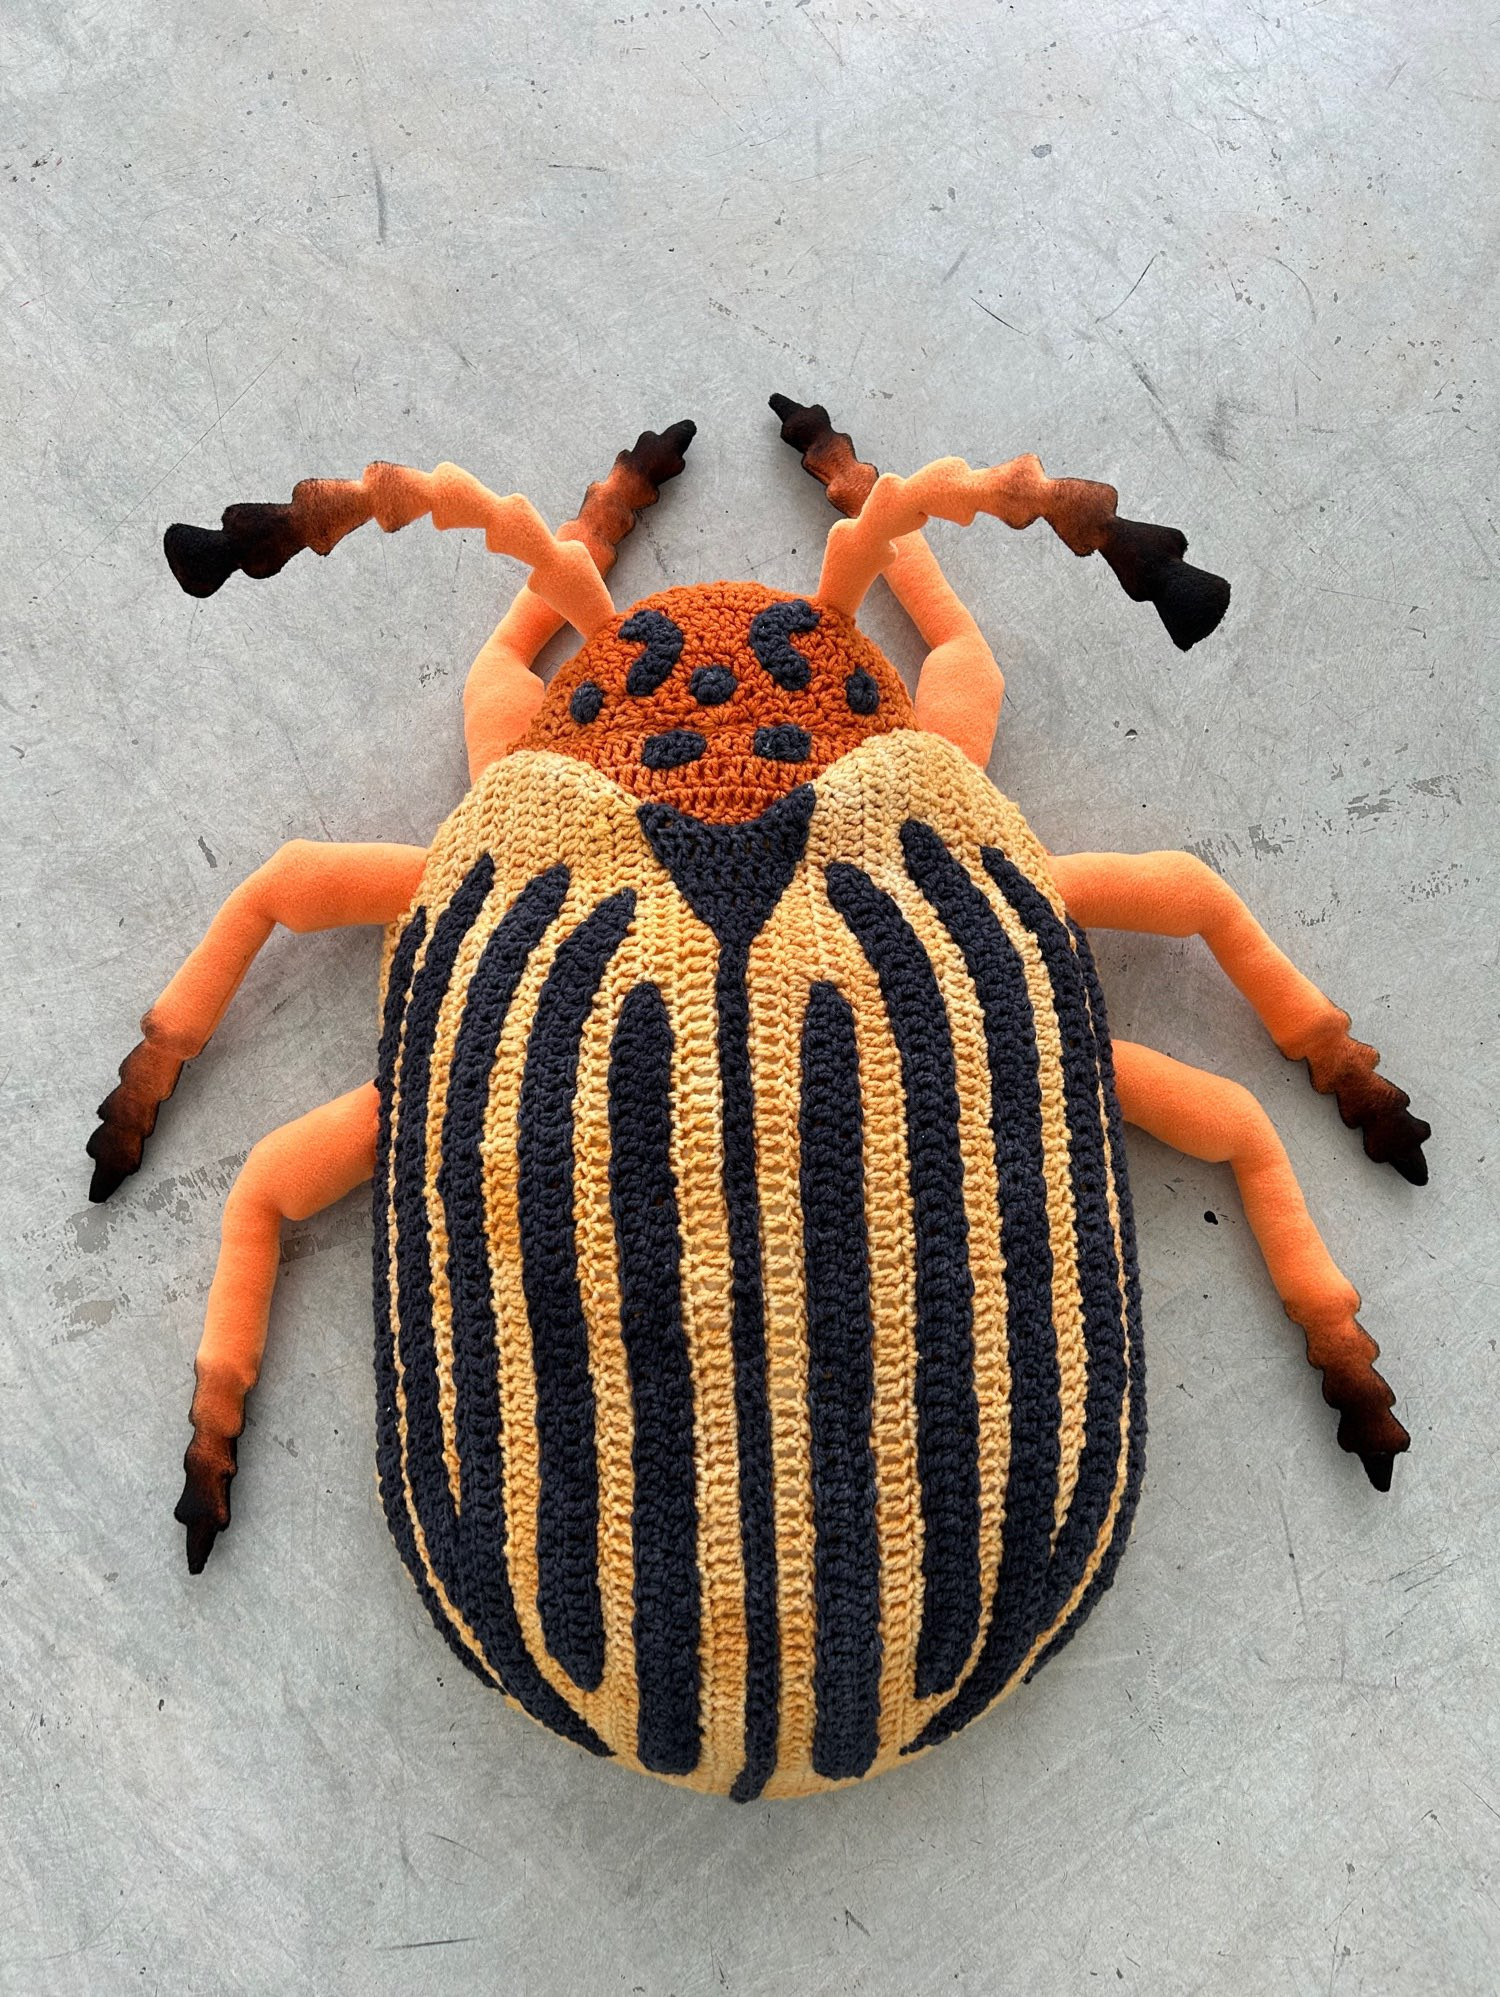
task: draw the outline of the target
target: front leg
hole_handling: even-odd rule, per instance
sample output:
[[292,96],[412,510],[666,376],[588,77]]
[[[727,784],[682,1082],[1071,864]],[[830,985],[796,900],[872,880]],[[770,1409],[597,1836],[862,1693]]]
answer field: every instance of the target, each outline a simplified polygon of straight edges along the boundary
[[[988,765],[1004,698],[1004,677],[977,623],[948,582],[925,536],[919,529],[900,538],[883,577],[929,647],[919,674],[914,702],[917,726],[951,741],[982,770]],[[875,465],[858,459],[849,434],[834,431],[827,410],[821,405],[803,406],[784,396],[772,395],[769,404],[781,420],[781,438],[801,452],[803,467],[824,486],[830,502],[847,517],[857,517],[879,474]]]
[[1284,1056],[1306,1061],[1315,1089],[1335,1096],[1344,1124],[1362,1131],[1365,1152],[1375,1162],[1388,1162],[1413,1185],[1426,1184],[1429,1172],[1421,1147],[1431,1133],[1430,1125],[1409,1113],[1409,1095],[1375,1071],[1380,1057],[1374,1048],[1349,1036],[1350,1018],[1297,969],[1268,936],[1230,886],[1193,854],[1169,851],[1138,854],[1086,853],[1052,857],[1050,865],[1071,916],[1084,928],[1115,928],[1171,937],[1202,936],[1229,977],[1254,1008]]
[[119,1084],[99,1107],[100,1123],[85,1147],[95,1162],[89,1197],[102,1202],[138,1167],[161,1106],[172,1094],[185,1062],[201,1053],[258,951],[278,923],[301,933],[344,926],[392,923],[402,915],[414,897],[427,855],[424,848],[389,843],[341,844],[290,841],[229,896],[198,945],[142,1020],[143,1038],[121,1063]]
[[1118,1099],[1124,1119],[1193,1158],[1232,1165],[1246,1215],[1288,1316],[1304,1330],[1308,1362],[1322,1373],[1324,1399],[1341,1414],[1337,1437],[1342,1448],[1359,1456],[1374,1487],[1389,1490],[1395,1455],[1409,1448],[1410,1436],[1391,1411],[1395,1395],[1373,1364],[1380,1349],[1355,1318],[1361,1299],[1334,1262],[1311,1219],[1287,1154],[1261,1104],[1241,1085],[1188,1066],[1144,1046],[1116,1040],[1113,1045]]
[[217,1534],[230,1523],[229,1485],[237,1470],[237,1440],[244,1426],[245,1401],[260,1372],[279,1257],[281,1221],[308,1219],[374,1176],[379,1097],[374,1083],[367,1084],[273,1131],[254,1146],[224,1205],[220,1256],[208,1298],[205,1325],[195,1364],[196,1388],[189,1415],[194,1431],[184,1459],[185,1485],[174,1516],[186,1528],[188,1567],[195,1574],[202,1570]]

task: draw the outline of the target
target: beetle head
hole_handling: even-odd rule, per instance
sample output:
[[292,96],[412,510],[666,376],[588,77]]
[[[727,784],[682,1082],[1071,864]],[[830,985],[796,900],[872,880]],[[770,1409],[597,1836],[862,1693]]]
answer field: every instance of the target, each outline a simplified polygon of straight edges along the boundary
[[748,582],[673,588],[643,600],[596,631],[554,679],[521,746],[571,755],[596,766],[629,792],[715,823],[751,819],[874,733],[916,726],[911,701],[894,667],[843,611]]

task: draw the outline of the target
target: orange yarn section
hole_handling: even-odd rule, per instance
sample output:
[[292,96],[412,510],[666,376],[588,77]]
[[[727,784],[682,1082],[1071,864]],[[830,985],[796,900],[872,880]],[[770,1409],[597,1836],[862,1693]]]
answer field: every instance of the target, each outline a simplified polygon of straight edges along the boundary
[[[588,762],[638,798],[666,802],[703,820],[726,822],[751,819],[871,736],[915,725],[911,700],[894,667],[845,614],[826,604],[752,583],[724,582],[663,590],[610,621],[558,672],[519,748],[552,750]],[[814,629],[792,632],[788,643],[809,668],[805,687],[780,685],[751,649],[751,624],[771,604],[807,602],[818,617]],[[679,629],[682,653],[655,691],[633,694],[626,679],[646,648],[641,640],[622,638],[620,629],[643,612],[660,612]],[[651,767],[648,741],[683,731],[703,738],[702,753],[673,767]],[[807,752],[797,760],[783,760],[756,749],[759,730],[803,730]],[[692,692],[695,673],[726,666],[736,679],[732,693],[710,705]],[[575,717],[575,696],[587,685],[601,694],[593,719]],[[858,680],[851,705],[850,676],[862,674],[879,696],[871,712],[869,687]]]

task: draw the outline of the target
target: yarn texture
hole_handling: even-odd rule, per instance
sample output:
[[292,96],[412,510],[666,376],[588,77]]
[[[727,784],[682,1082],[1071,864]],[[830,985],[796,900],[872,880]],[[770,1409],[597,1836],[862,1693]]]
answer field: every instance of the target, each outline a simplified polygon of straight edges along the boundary
[[[178,1519],[194,1574],[227,1528],[247,1409],[265,1351],[282,1229],[373,1180],[378,1478],[398,1551],[454,1654],[518,1709],[589,1753],[739,1802],[829,1789],[887,1769],[950,1738],[1058,1652],[1112,1581],[1136,1508],[1145,1451],[1145,1380],[1123,1124],[1233,1169],[1248,1222],[1350,1452],[1381,1492],[1410,1443],[1352,1285],[1326,1248],[1271,1120],[1245,1088],[1110,1033],[1084,925],[1201,939],[1278,1046],[1361,1134],[1367,1156],[1424,1185],[1429,1129],[1334,1002],[1280,950],[1227,882],[1189,853],[1049,855],[985,774],[1005,691],[999,664],[924,537],[930,520],[1047,523],[1074,556],[1098,555],[1184,651],[1213,633],[1231,600],[1227,581],[1187,564],[1180,530],[1121,517],[1112,485],[1048,475],[1030,454],[983,468],[945,457],[901,478],[861,459],[823,407],[772,397],[783,435],[838,510],[811,596],[736,581],[665,590],[617,613],[604,579],[621,540],[683,468],[694,425],[642,432],[555,535],[523,494],[500,495],[453,463],[301,481],[289,501],[230,504],[218,528],[168,527],[166,559],[193,596],[331,549],[362,525],[472,530],[530,572],[471,666],[463,700],[472,789],[428,847],[290,841],[234,890],[146,1015],[87,1143],[95,1201],[129,1179],[186,1062],[201,1054],[271,931],[379,923],[385,932],[376,1078],[260,1138],[229,1194],[196,1369]],[[853,619],[881,577],[927,646],[913,694]],[[546,688],[533,668],[565,621],[583,642]]]
[[[836,755],[834,730],[879,721],[842,699],[845,671],[823,673],[842,703],[807,718],[813,773],[755,753],[756,713],[717,734],[694,770],[668,771],[638,757],[656,714],[597,762],[527,746],[494,764],[437,836],[411,914],[390,932],[375,1199],[380,1484],[395,1537],[433,1616],[465,1660],[531,1716],[585,1747],[671,1780],[745,1800],[830,1788],[932,1747],[991,1705],[1055,1649],[1097,1599],[1127,1534],[1141,1471],[1144,1407],[1132,1225],[1102,1003],[1089,958],[1024,818],[952,744],[897,724]],[[665,636],[638,610],[611,663],[586,646],[532,730],[538,742],[589,731],[569,713],[586,682],[621,700],[631,667]],[[766,652],[783,669],[817,634],[802,600],[770,599],[780,613]],[[658,793],[666,775],[711,780],[710,810],[683,811]],[[862,638],[859,669],[886,694],[895,674]],[[734,585],[736,618],[761,614]],[[678,656],[674,701],[692,699]]]

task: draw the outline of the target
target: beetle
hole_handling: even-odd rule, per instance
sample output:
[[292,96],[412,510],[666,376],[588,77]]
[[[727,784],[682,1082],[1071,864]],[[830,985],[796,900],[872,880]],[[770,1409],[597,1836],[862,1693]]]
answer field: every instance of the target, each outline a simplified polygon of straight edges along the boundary
[[[1320,1239],[1268,1117],[1244,1088],[1111,1036],[1086,934],[1094,925],[1204,939],[1288,1058],[1303,1061],[1375,1158],[1423,1184],[1428,1131],[1335,1006],[1280,953],[1225,881],[1187,853],[1049,855],[985,772],[1004,694],[1000,668],[922,534],[929,519],[1049,523],[1074,554],[1098,553],[1184,651],[1218,627],[1230,587],[1186,562],[1178,531],[1119,518],[1112,486],[1047,476],[1032,456],[982,471],[946,458],[906,478],[876,473],[821,408],[772,397],[783,433],[839,510],[811,597],[739,581],[665,590],[617,613],[603,578],[637,516],[682,469],[694,426],[643,433],[556,536],[521,495],[501,499],[463,470],[372,464],[358,481],[304,480],[288,505],[231,505],[217,530],[169,527],[164,550],[178,583],[197,597],[334,545],[362,522],[478,529],[531,575],[469,672],[464,705],[472,788],[427,847],[292,842],[233,893],[151,1010],[89,1143],[96,1201],[136,1170],[159,1111],[274,927],[386,926],[376,1080],[261,1139],[229,1193],[196,1373],[180,1520],[194,1574],[228,1524],[238,1439],[263,1352],[281,1228],[373,1180],[378,1485],[401,1556],[456,1655],[528,1715],[592,1752],[737,1801],[833,1787],[898,1764],[955,1733],[1056,1653],[1113,1580],[1144,1468],[1145,1378],[1123,1123],[1233,1170],[1263,1257],[1352,1451],[1381,1491],[1408,1441],[1349,1285]],[[914,696],[854,618],[882,574],[928,646]],[[544,690],[533,664],[566,620],[584,641]]]

